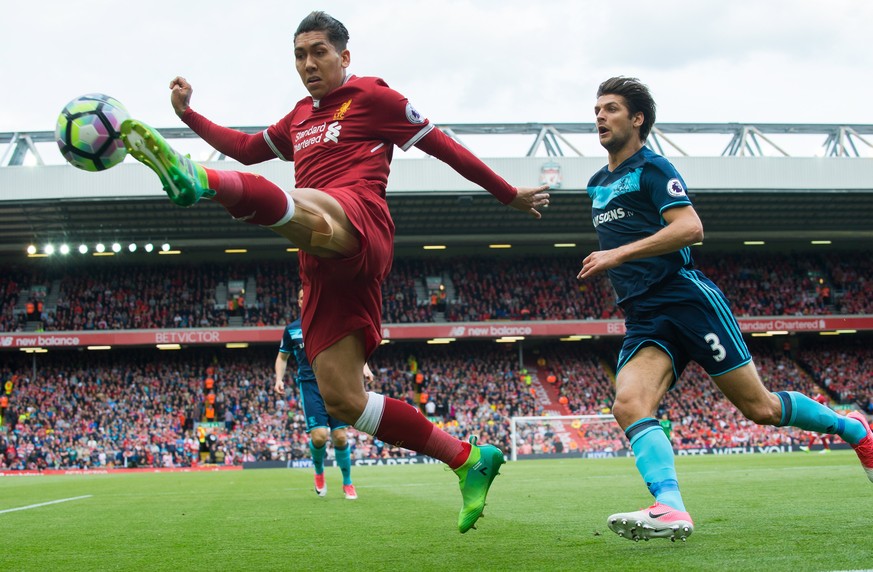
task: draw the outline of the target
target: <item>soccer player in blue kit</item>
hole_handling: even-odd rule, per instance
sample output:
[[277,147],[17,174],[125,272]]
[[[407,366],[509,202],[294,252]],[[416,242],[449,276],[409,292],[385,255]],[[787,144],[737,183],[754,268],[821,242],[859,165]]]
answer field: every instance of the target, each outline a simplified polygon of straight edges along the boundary
[[[309,446],[315,470],[315,491],[318,496],[325,496],[327,492],[324,474],[324,461],[328,437],[333,444],[336,462],[342,473],[344,499],[357,500],[357,494],[351,478],[351,461],[347,430],[348,424],[329,415],[305,350],[301,322],[299,317],[285,328],[275,364],[275,383],[274,388],[277,393],[284,396],[284,379],[288,361],[293,352],[297,365],[296,381],[310,439]],[[369,380],[374,378],[366,362],[363,367],[362,378]],[[298,307],[303,307],[303,288],[298,290]]]
[[800,393],[792,391],[770,392],[762,383],[725,296],[713,282],[694,268],[689,247],[703,239],[703,226],[686,193],[685,183],[672,164],[643,145],[655,121],[655,103],[647,87],[635,78],[615,77],[600,84],[594,109],[600,143],[608,151],[608,163],[590,179],[587,189],[592,202],[592,220],[602,249],[588,254],[576,278],[586,279],[607,271],[626,318],[626,332],[617,365],[614,415],[630,442],[638,470],[656,502],[646,509],[611,515],[606,522],[617,535],[634,540],[655,538],[686,539],[695,529],[681,496],[675,469],[673,447],[655,417],[658,405],[692,359],[702,366],[725,396],[750,420],[760,425],[791,426],[814,432],[838,435],[854,448],[869,479],[873,482],[873,435],[865,415],[855,411],[843,416]]

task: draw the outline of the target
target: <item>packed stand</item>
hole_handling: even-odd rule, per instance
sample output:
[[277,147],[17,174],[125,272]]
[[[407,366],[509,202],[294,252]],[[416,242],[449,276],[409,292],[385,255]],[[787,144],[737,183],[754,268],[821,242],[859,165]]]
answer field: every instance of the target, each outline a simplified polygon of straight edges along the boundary
[[[760,426],[748,420],[727,400],[701,367],[692,362],[686,369],[679,383],[666,397],[659,412],[659,417],[664,415],[673,422],[673,445],[678,449],[751,447],[764,447],[794,445],[808,441],[809,433],[793,427]],[[768,349],[762,343],[751,346],[754,361],[762,381],[766,388],[772,391],[797,391],[812,397],[824,390],[813,382],[811,375],[788,356],[778,351]]]
[[830,271],[834,266],[829,258],[813,254],[723,255],[697,255],[696,260],[698,268],[716,282],[730,300],[735,316],[769,316],[788,315],[795,316],[840,313],[840,308],[834,304],[835,300],[830,287]]
[[[77,351],[55,351],[38,358],[37,378],[31,379],[32,357],[10,352],[3,355],[0,377],[5,383],[0,405],[6,431],[0,431],[1,468],[85,468],[149,466],[183,467],[205,461],[237,465],[245,461],[290,460],[308,457],[306,427],[293,383],[286,383],[286,396],[277,396],[272,390],[275,348],[259,347],[241,351],[190,348],[181,353],[144,350],[88,354],[87,364]],[[509,450],[509,422],[513,415],[543,415],[545,406],[524,372],[539,358],[556,374],[558,389],[572,414],[608,413],[612,401],[611,369],[618,346],[605,343],[591,348],[561,344],[549,344],[526,351],[527,365],[520,365],[517,345],[471,342],[440,346],[420,344],[391,344],[379,348],[369,363],[377,376],[370,389],[414,404],[447,431],[463,439],[471,434]],[[673,421],[673,443],[679,449],[778,446],[805,442],[809,437],[797,429],[761,427],[744,419],[696,364],[688,366],[676,388],[669,392],[658,415]],[[845,371],[843,378],[856,380],[855,392],[866,397],[860,405],[870,408],[871,380],[869,352],[863,342],[778,352],[763,344],[753,344],[752,351],[766,387],[775,390],[798,390],[811,396],[822,390],[814,380],[831,378],[829,390],[833,398],[837,372]],[[353,459],[391,458],[413,454],[351,430]],[[609,426],[580,426],[582,449],[615,450],[626,447],[622,436]],[[567,449],[554,432],[532,432],[520,451],[554,452]],[[202,449],[194,424],[202,420],[216,424],[217,443],[207,460],[201,457]],[[215,387],[206,386],[211,377]]]
[[[86,367],[76,352],[61,352],[44,359],[36,379],[29,379],[29,367],[2,370],[4,379],[14,380],[9,407],[5,414],[5,468],[79,468],[151,466],[184,467],[200,462],[200,449],[194,423],[204,421],[221,424],[219,457],[225,465],[270,458],[280,452],[299,458],[307,452],[302,414],[296,413],[296,401],[278,398],[271,392],[272,382],[270,352],[263,348],[243,356],[223,355],[221,360],[214,351],[192,351],[181,354],[154,356],[155,350],[125,351],[123,356],[90,356]],[[214,399],[210,404],[204,382],[209,368],[215,373]]]
[[[672,422],[672,438],[674,447],[680,450],[714,448],[787,446],[807,443],[810,433],[791,427],[778,428],[758,425],[748,420],[728,401],[701,367],[694,362],[686,368],[677,384],[665,397],[656,416]],[[773,391],[797,391],[812,397],[821,393],[827,394],[835,405],[857,405],[873,415],[873,373],[868,346],[862,338],[850,344],[835,342],[829,348],[810,342],[812,348],[794,352],[790,349],[774,349],[772,343],[751,343],[753,358],[765,387]],[[561,396],[566,397],[568,411],[574,415],[589,415],[610,412],[613,395],[612,378],[617,346],[599,345],[591,349],[545,346],[541,351],[549,372],[556,376],[555,384]],[[843,387],[844,382],[854,388],[851,393],[834,391],[833,387]],[[610,442],[599,445],[615,446]]]
[[392,344],[379,349],[371,361],[371,367],[376,374],[371,390],[420,406],[442,428],[460,439],[465,439],[472,434],[479,435],[481,441],[495,444],[504,449],[509,446],[509,419],[514,415],[538,415],[537,405],[520,373],[522,367],[519,363],[517,349],[511,346],[491,343],[474,342],[435,347],[417,344]]
[[454,259],[449,270],[457,299],[451,300],[447,317],[449,321],[529,320],[562,320],[607,319],[621,317],[620,309],[614,304],[614,293],[605,274],[584,282],[576,280],[579,265],[576,257],[479,257]]
[[[296,291],[300,284],[296,259],[281,261],[244,262],[239,264],[200,263],[195,265],[175,263],[157,265],[117,264],[67,264],[28,268],[13,268],[0,279],[0,331],[23,331],[27,319],[20,314],[22,291],[34,285],[59,289],[37,317],[46,331],[226,327],[235,316],[243,326],[281,326],[296,315]],[[383,287],[383,323],[449,321],[621,319],[609,281],[603,275],[581,282],[575,278],[579,264],[578,255],[559,256],[510,256],[397,259]],[[733,254],[701,251],[694,254],[699,267],[719,285],[732,302],[737,316],[873,314],[873,255],[853,252],[850,263],[841,257],[807,254]],[[218,286],[236,280],[248,284],[253,278],[257,292],[216,299]],[[436,289],[426,286],[428,276],[445,283]]]
[[802,348],[797,354],[798,361],[811,371],[816,382],[827,391],[829,395],[839,403],[857,403],[869,414],[873,414],[873,373],[870,368],[873,363],[873,350],[870,345],[870,339],[840,336],[833,338],[817,340],[815,344]]
[[[30,356],[3,354],[11,361],[0,368],[0,378],[11,383],[0,433],[0,469],[74,469],[124,467],[186,467],[203,461],[195,422],[218,423],[216,446],[207,461],[229,464],[257,461],[300,459],[308,455],[308,438],[293,382],[287,384],[284,397],[273,393],[273,370],[276,349],[260,347],[240,352],[190,348],[183,354],[131,349],[121,353],[89,354],[86,366],[77,351],[54,352],[39,358],[38,375],[31,380]],[[507,417],[530,406],[531,401],[517,377],[516,354],[503,347],[492,353],[473,347],[458,353],[430,352],[428,346],[419,346],[420,370],[411,365],[417,359],[407,352],[388,349],[371,362],[377,378],[373,388],[423,407],[421,392],[429,393],[440,412],[433,415],[445,429],[463,438],[475,432],[484,441],[508,444]],[[411,456],[408,450],[388,446],[370,436],[351,431],[353,459]]]

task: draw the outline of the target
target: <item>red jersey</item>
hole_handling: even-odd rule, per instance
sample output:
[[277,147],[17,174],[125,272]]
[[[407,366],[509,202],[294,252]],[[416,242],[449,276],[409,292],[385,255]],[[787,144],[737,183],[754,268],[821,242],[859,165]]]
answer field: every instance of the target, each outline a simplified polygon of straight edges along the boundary
[[307,353],[313,361],[321,351],[353,331],[362,330],[367,357],[378,346],[381,339],[381,284],[389,272],[393,255],[394,226],[387,208],[385,196],[394,144],[406,151],[427,135],[434,127],[416,111],[405,97],[390,88],[379,78],[350,76],[344,83],[317,102],[310,97],[302,99],[289,114],[264,132],[264,139],[278,158],[295,163],[295,186],[321,189],[338,201],[359,235],[362,250],[352,257],[337,259],[323,259],[301,252],[299,258],[305,297],[301,317]]
[[434,126],[417,112],[404,96],[388,87],[382,79],[371,77],[357,77],[353,75],[318,102],[309,97],[300,101],[290,113],[277,123],[269,127],[263,135],[278,158],[295,163],[296,188],[318,188],[351,186],[364,181],[377,183],[383,197],[388,179],[394,144],[406,151],[423,138]]
[[509,205],[516,196],[516,190],[466,149],[437,129],[416,111],[405,97],[390,88],[379,78],[349,76],[343,84],[318,101],[308,97],[302,99],[288,115],[262,132],[261,137],[218,126],[188,108],[181,119],[216,149],[244,163],[253,164],[275,157],[295,163],[295,188],[318,188],[339,202],[350,222],[358,232],[361,248],[355,255],[342,258],[320,258],[303,252],[299,254],[301,276],[305,293],[301,318],[307,354],[312,362],[320,352],[351,332],[363,330],[366,355],[370,355],[381,340],[381,284],[390,270],[393,253],[394,225],[387,207],[385,195],[394,145],[406,150],[415,145],[425,152],[447,163],[461,175],[492,193],[502,204]]

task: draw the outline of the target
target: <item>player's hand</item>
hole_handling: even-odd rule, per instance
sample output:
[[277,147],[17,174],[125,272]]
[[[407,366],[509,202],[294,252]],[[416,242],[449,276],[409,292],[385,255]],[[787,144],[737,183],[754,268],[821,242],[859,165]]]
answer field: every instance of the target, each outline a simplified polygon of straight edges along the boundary
[[595,251],[590,254],[584,259],[582,268],[577,275],[577,279],[582,280],[596,275],[607,270],[618,266],[623,262],[615,250],[605,250],[603,251]]
[[274,390],[277,394],[284,395],[285,384],[284,384],[283,380],[277,380],[274,385]]
[[171,81],[169,86],[171,90],[171,103],[177,115],[181,118],[184,112],[188,109],[193,91],[192,87],[182,76],[178,76]]
[[540,219],[542,215],[537,209],[548,208],[550,196],[547,192],[549,188],[548,184],[533,188],[518,187],[516,197],[508,206],[520,211],[529,213],[536,218]]

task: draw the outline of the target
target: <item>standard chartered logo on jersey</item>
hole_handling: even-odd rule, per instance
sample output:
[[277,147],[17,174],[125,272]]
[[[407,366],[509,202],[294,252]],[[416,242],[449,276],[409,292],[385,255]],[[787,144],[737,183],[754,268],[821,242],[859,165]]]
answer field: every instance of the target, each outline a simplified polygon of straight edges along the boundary
[[342,126],[339,121],[335,121],[329,124],[325,123],[313,126],[305,130],[297,132],[295,138],[294,151],[297,152],[310,146],[325,141],[330,141],[337,144]]

